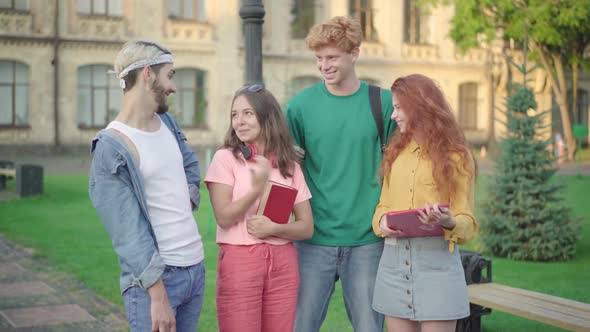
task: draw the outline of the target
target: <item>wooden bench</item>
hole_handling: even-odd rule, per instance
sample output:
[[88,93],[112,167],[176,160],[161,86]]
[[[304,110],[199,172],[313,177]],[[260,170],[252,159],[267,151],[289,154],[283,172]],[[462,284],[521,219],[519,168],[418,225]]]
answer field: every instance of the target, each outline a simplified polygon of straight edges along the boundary
[[15,178],[16,176],[16,169],[12,168],[0,168],[0,176],[5,176],[11,178]]
[[468,286],[469,302],[478,305],[495,310],[501,311],[568,330],[575,331],[590,331],[590,304],[570,300],[526,290],[493,283],[469,284]]

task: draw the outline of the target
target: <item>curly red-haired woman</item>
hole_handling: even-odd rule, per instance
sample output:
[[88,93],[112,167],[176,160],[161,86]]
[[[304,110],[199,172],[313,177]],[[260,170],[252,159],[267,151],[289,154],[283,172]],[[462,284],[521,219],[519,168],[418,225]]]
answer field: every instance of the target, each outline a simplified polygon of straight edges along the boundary
[[[394,111],[391,118],[397,122],[399,130],[395,133],[385,151],[382,164],[383,180],[382,194],[373,218],[373,228],[376,234],[386,238],[377,276],[372,309],[385,315],[388,331],[418,331],[420,323],[422,332],[443,331],[454,331],[457,319],[469,316],[469,305],[465,280],[459,253],[454,244],[462,244],[472,238],[477,230],[477,223],[473,215],[475,164],[465,139],[440,88],[430,78],[416,74],[397,79],[392,86]],[[440,224],[444,229],[444,236],[410,237],[388,227],[384,215],[389,212],[424,207],[426,212],[419,215],[420,222]],[[441,204],[449,204],[449,208],[442,208]]]

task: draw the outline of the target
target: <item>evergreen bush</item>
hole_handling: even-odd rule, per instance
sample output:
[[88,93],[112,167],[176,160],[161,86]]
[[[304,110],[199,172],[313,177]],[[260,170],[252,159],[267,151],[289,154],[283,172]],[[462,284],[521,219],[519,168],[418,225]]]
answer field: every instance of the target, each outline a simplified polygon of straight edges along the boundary
[[557,170],[550,148],[551,140],[542,140],[539,133],[548,129],[543,127],[543,118],[548,112],[536,113],[532,111],[537,109],[533,91],[523,85],[515,86],[516,90],[508,97],[506,116],[506,135],[499,141],[500,152],[496,162],[496,171],[490,186],[489,199],[483,208],[484,214],[481,219],[481,236],[486,250],[495,256],[518,260],[541,261],[559,261],[568,260],[574,257],[580,228],[579,221],[572,217],[570,209],[565,206],[561,193],[564,186],[551,179]]

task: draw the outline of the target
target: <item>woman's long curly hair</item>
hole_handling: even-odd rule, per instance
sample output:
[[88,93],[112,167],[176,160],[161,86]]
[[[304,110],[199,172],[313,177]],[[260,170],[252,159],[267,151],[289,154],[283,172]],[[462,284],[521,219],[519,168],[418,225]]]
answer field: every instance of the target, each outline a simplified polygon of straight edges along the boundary
[[[386,179],[390,172],[393,163],[401,152],[414,137],[419,137],[423,154],[432,161],[432,175],[442,200],[453,198],[457,188],[456,174],[461,173],[471,176],[475,176],[477,171],[471,163],[475,164],[463,132],[460,128],[442,91],[432,79],[419,74],[414,74],[396,79],[391,88],[396,103],[403,111],[406,118],[405,123],[406,129],[403,134],[398,129],[394,134],[385,150],[381,168],[382,173]],[[460,156],[460,164],[452,160],[454,153]]]
[[[287,126],[285,117],[277,100],[266,88],[262,88],[256,91],[251,91],[247,86],[238,90],[234,96],[231,104],[232,110],[235,100],[240,96],[244,96],[248,101],[254,110],[261,129],[260,135],[261,135],[265,145],[265,158],[273,157],[280,172],[283,178],[292,177],[293,171],[294,163],[299,161],[294,147],[294,143]],[[231,114],[230,116],[230,123],[225,138],[223,147],[231,149],[235,158],[240,159],[241,147],[244,143],[239,140],[236,133],[231,124]]]

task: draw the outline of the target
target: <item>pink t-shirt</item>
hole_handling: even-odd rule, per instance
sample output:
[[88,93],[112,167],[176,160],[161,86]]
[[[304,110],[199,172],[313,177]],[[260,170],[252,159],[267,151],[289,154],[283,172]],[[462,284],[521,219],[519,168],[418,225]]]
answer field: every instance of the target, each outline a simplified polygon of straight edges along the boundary
[[[221,149],[216,152],[208,169],[204,181],[207,186],[211,183],[219,183],[232,186],[233,190],[232,202],[238,200],[247,194],[251,189],[251,174],[249,163],[240,155],[239,159],[235,158],[230,149]],[[275,237],[270,237],[263,240],[257,238],[249,234],[247,230],[247,218],[256,214],[259,203],[259,199],[257,199],[240,220],[231,227],[225,230],[218,226],[216,242],[220,243],[236,245],[251,245],[259,243],[266,243],[278,245],[289,243],[290,241],[286,239]],[[295,200],[295,204],[311,199],[311,194],[307,186],[299,164],[295,163],[293,176],[289,178],[283,178],[277,168],[271,168],[269,179],[272,181],[293,187],[298,190],[297,196]]]

